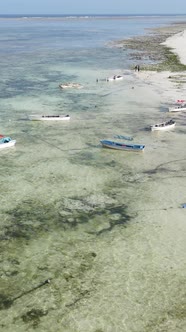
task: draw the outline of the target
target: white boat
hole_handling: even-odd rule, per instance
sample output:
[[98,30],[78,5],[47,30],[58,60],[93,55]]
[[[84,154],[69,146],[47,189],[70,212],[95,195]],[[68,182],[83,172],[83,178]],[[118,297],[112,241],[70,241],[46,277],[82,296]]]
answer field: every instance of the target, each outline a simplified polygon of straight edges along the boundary
[[161,123],[155,124],[151,126],[151,131],[163,131],[173,129],[175,127],[176,123],[175,121],[171,119],[171,120],[166,121]]
[[115,75],[106,79],[107,81],[111,81],[122,80],[123,78],[123,76],[121,75]]
[[63,83],[58,86],[62,89],[71,88],[82,88],[82,85],[78,83]]
[[70,116],[68,115],[30,115],[29,118],[30,120],[37,121],[66,121],[70,120]]
[[185,113],[186,109],[186,104],[179,104],[181,105],[177,105],[173,107],[169,107],[169,112],[180,112],[184,111]]
[[13,140],[9,137],[4,137],[0,139],[0,149],[2,149],[14,146],[16,144],[16,140]]

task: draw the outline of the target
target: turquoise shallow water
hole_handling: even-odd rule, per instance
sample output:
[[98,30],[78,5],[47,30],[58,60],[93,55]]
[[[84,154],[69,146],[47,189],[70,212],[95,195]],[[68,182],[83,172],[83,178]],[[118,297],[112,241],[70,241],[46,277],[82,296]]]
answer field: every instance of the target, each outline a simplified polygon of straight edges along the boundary
[[[145,128],[164,115],[161,111],[161,93],[137,79],[130,69],[132,62],[128,57],[128,53],[107,46],[107,42],[130,36],[145,33],[147,28],[170,23],[174,18],[162,18],[65,20],[0,20],[1,33],[1,46],[0,117],[1,121],[0,132],[17,140],[16,148],[1,150],[0,167],[1,198],[0,215],[0,323],[1,331],[19,331],[129,332],[185,331],[185,235],[186,231],[185,210],[179,207],[185,202],[185,117],[178,117],[176,131],[158,134],[149,132]],[[106,138],[111,139],[117,134],[133,136],[134,142],[146,145],[144,153],[127,153],[102,149],[98,140]],[[29,121],[27,116],[34,114],[71,114],[70,122],[48,123]],[[58,85],[63,82],[76,82],[83,85],[82,89],[60,90]],[[117,73],[125,75],[122,82],[106,82],[105,78]],[[50,284],[41,285],[47,278],[51,279]]]

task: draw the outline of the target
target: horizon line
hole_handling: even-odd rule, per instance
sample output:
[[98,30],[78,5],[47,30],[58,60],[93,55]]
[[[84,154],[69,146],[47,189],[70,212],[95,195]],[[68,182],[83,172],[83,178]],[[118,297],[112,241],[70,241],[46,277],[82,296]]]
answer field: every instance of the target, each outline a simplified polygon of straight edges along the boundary
[[71,13],[56,14],[46,13],[10,13],[6,13],[2,14],[1,12],[0,16],[7,16],[21,15],[19,16],[28,15],[36,15],[47,16],[45,15],[52,16],[90,16],[127,16],[125,15],[132,16],[137,16],[156,15],[164,15],[177,16],[175,15],[185,16],[186,14],[186,13],[121,13],[123,14],[115,13],[110,14],[108,13],[83,13],[79,14]]

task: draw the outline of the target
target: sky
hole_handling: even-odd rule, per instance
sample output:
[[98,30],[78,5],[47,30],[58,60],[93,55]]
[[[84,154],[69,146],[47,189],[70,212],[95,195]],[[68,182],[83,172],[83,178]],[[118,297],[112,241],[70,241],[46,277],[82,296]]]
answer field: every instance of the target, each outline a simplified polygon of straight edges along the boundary
[[186,0],[118,0],[0,0],[0,15],[7,14],[186,14]]

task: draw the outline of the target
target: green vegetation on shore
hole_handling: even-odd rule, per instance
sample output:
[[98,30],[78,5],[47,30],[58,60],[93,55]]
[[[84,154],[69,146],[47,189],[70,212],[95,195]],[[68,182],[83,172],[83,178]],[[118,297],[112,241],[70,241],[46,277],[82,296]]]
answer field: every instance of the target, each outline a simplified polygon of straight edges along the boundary
[[179,72],[186,71],[186,65],[182,64],[178,56],[173,52],[172,48],[168,47],[164,44],[165,40],[169,37],[186,29],[186,23],[182,23],[160,28],[153,29],[149,35],[139,36],[116,42],[112,44],[121,47],[125,51],[126,49],[129,54],[130,60],[134,61],[133,69],[136,64],[139,64],[142,70],[157,71],[162,71]]
[[162,54],[164,58],[161,62],[152,64],[150,65],[143,65],[143,69],[145,70],[166,71],[177,72],[186,71],[186,65],[182,64],[179,59],[178,55],[174,54],[169,47],[161,46],[163,50]]

